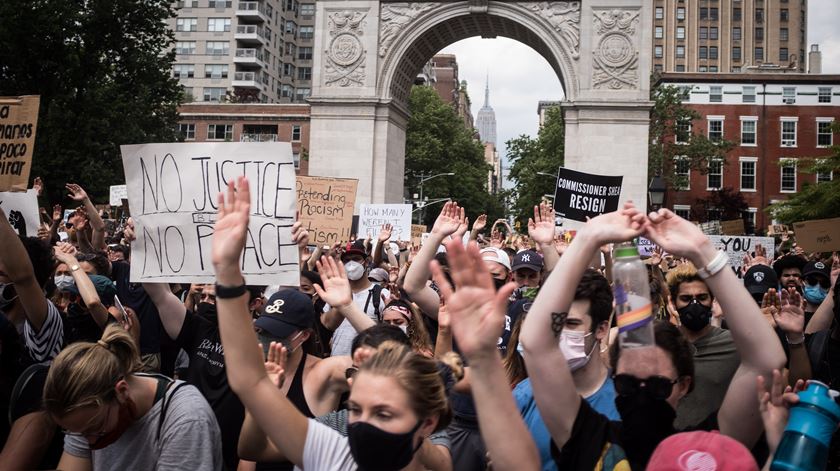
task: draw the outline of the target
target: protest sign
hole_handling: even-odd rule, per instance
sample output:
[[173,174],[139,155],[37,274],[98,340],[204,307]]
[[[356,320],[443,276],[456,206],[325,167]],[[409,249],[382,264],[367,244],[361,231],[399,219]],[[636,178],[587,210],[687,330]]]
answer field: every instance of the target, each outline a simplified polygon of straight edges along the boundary
[[27,190],[36,135],[40,96],[0,97],[0,191],[14,191],[23,192]]
[[211,247],[217,212],[217,194],[226,190],[227,183],[245,175],[249,179],[251,196],[250,217],[241,266],[247,284],[297,286],[299,282],[299,254],[291,236],[295,213],[295,176],[290,143],[273,142],[236,142],[232,143],[191,143],[130,145],[121,147],[129,200],[137,238],[132,244],[131,282],[145,282],[212,283],[215,278],[211,258]]
[[398,241],[409,241],[411,236],[411,217],[412,205],[408,204],[362,204],[360,210],[358,228],[358,232],[357,236],[360,238],[370,237],[375,240],[379,234],[382,225],[387,224],[391,224],[393,228],[391,236],[391,240]]
[[766,251],[766,259],[773,260],[775,256],[774,238],[770,237],[710,235],[709,238],[716,248],[723,251],[727,254],[730,263],[736,270],[740,268],[743,262],[744,255],[753,253],[756,249],[756,245],[761,245]]
[[644,237],[640,236],[637,240],[637,248],[640,256],[645,257],[650,257],[653,253],[657,246],[654,242]]
[[621,191],[623,176],[604,176],[584,173],[560,167],[559,171],[554,202],[554,208],[558,215],[564,218],[582,222],[586,222],[586,216],[593,218],[601,214],[617,210]]
[[304,227],[309,231],[311,243],[321,245],[331,245],[337,242],[349,241],[358,180],[321,177],[298,176],[296,182],[297,204],[299,219]]
[[734,220],[720,221],[721,234],[728,235],[745,235],[745,228],[743,219],[738,219]]
[[789,233],[791,231],[787,225],[769,225],[767,230],[768,235],[784,235]]
[[794,223],[794,229],[796,241],[798,245],[808,252],[830,252],[840,250],[840,218],[816,220]]
[[415,245],[420,245],[423,233],[427,232],[427,225],[419,225],[411,224],[411,242]]
[[36,237],[40,223],[39,219],[37,196],[36,190],[31,189],[25,192],[0,192],[0,204],[13,229],[21,236]]
[[127,199],[127,192],[126,185],[112,185],[110,187],[109,204],[112,206],[122,206],[122,199]]
[[722,231],[721,223],[717,220],[710,221],[703,223],[699,223],[699,226],[702,232],[707,235],[720,235]]

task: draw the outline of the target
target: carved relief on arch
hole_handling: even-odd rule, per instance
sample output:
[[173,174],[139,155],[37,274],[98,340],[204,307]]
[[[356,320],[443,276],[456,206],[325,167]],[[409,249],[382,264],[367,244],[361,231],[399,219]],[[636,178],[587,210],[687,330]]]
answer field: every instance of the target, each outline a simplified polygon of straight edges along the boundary
[[329,39],[325,51],[325,85],[329,87],[334,86],[344,87],[355,86],[363,86],[366,75],[365,69],[366,51],[360,38],[364,33],[363,29],[367,15],[367,11],[345,10],[331,12],[328,16]]
[[419,16],[439,6],[439,2],[399,2],[397,3],[382,3],[380,11],[379,36],[379,48],[378,52],[380,57],[385,57],[388,51],[402,31],[405,29],[408,24]]
[[544,1],[542,2],[517,2],[522,6],[546,20],[558,34],[558,38],[566,47],[574,59],[579,58],[580,50],[580,37],[581,1],[556,1],[548,2]]
[[595,37],[593,52],[593,65],[592,88],[596,89],[607,88],[615,90],[629,89],[634,90],[639,89],[639,50],[638,45],[640,40],[636,26],[639,24],[640,9],[627,10],[615,9],[593,9]]

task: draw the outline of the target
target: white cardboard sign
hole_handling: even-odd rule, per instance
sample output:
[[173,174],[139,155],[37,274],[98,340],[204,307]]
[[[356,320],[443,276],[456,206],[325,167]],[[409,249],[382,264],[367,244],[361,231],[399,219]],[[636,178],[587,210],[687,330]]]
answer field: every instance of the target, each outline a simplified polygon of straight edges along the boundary
[[387,224],[391,224],[393,228],[391,240],[400,241],[407,241],[411,240],[411,223],[412,205],[408,204],[361,204],[357,237],[364,238],[369,236],[375,240],[379,234],[382,225]]
[[743,262],[743,258],[745,254],[755,252],[756,246],[760,244],[766,251],[768,260],[773,261],[775,254],[774,237],[739,236],[713,235],[708,236],[716,248],[725,252],[729,258],[730,263],[732,267],[739,269]]
[[109,205],[118,207],[122,205],[122,199],[127,199],[127,185],[110,185]]
[[37,236],[39,225],[38,204],[36,190],[31,189],[24,192],[0,192],[0,207],[2,207],[12,227],[19,235],[31,237]]

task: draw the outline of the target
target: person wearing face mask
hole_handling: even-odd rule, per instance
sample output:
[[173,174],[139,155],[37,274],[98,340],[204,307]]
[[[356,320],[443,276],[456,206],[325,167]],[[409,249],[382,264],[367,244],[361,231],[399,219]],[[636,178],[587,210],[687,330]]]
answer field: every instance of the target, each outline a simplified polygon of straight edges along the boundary
[[678,313],[681,332],[694,347],[694,370],[693,393],[688,395],[679,402],[675,427],[681,429],[699,424],[719,409],[731,381],[740,363],[739,357],[730,331],[711,325],[713,297],[708,287],[692,264],[688,263],[679,266],[666,275],[666,281],[671,297],[672,308]]
[[412,349],[416,352],[429,357],[434,357],[434,350],[427,330],[425,324],[420,317],[421,313],[412,305],[402,300],[393,300],[386,307],[383,313],[383,323],[397,327],[401,330],[409,337]]
[[54,361],[47,376],[43,397],[46,411],[65,432],[64,452],[57,468],[70,471],[126,469],[149,470],[165,468],[223,470],[219,427],[207,402],[195,388],[181,381],[175,381],[163,376],[138,373],[140,358],[134,341],[122,327],[112,324],[105,331],[101,339],[95,342],[77,342],[64,349]]
[[[381,321],[381,316],[386,304],[384,300],[390,298],[390,291],[377,285],[372,284],[367,276],[368,253],[363,240],[361,239],[347,245],[341,259],[353,293],[353,302],[375,322]],[[331,355],[349,355],[353,337],[357,334],[357,330],[339,313],[337,308],[326,304],[320,319],[326,328],[333,331]]]
[[831,271],[829,266],[825,263],[821,261],[809,261],[804,267],[802,273],[802,296],[806,303],[804,310],[807,324],[822,302],[826,299],[830,286]]
[[[603,244],[622,242],[643,235],[670,253],[686,258],[703,269],[698,272],[705,287],[689,282],[690,288],[676,289],[674,294],[686,294],[685,304],[710,302],[712,289],[727,317],[734,341],[742,361],[718,411],[698,428],[706,430],[717,430],[751,448],[757,441],[763,429],[756,392],[756,375],[768,376],[786,363],[784,353],[773,330],[765,321],[759,308],[728,266],[726,254],[717,250],[697,226],[664,209],[645,215],[627,201],[621,210],[594,217],[581,228],[547,280],[525,319],[520,340],[523,346],[525,364],[531,377],[536,401],[552,439],[552,455],[559,469],[611,470],[616,469],[644,470],[650,457],[660,442],[677,431],[674,425],[678,403],[691,391],[694,374],[692,347],[678,328],[661,321],[654,324],[654,363],[628,362],[616,342],[610,356],[616,395],[616,406],[622,422],[614,422],[595,412],[574,388],[572,374],[559,343],[559,337],[566,328],[574,290],[588,263]],[[692,308],[697,318],[706,316]]]

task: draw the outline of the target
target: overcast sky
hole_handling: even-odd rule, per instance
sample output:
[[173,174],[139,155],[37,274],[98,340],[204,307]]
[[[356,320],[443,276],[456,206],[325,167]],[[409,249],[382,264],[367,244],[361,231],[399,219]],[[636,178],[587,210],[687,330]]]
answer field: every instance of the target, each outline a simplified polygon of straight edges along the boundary
[[[506,141],[522,134],[535,136],[538,128],[537,104],[541,100],[559,100],[563,98],[563,90],[558,78],[545,59],[528,46],[508,38],[484,39],[476,37],[454,43],[441,51],[457,55],[460,79],[468,81],[468,89],[472,102],[473,117],[484,102],[485,75],[490,74],[490,103],[496,112],[498,140],[497,145],[500,154],[504,155]],[[823,56],[823,73],[840,73],[840,0],[810,0],[808,16],[808,45],[818,42]]]

